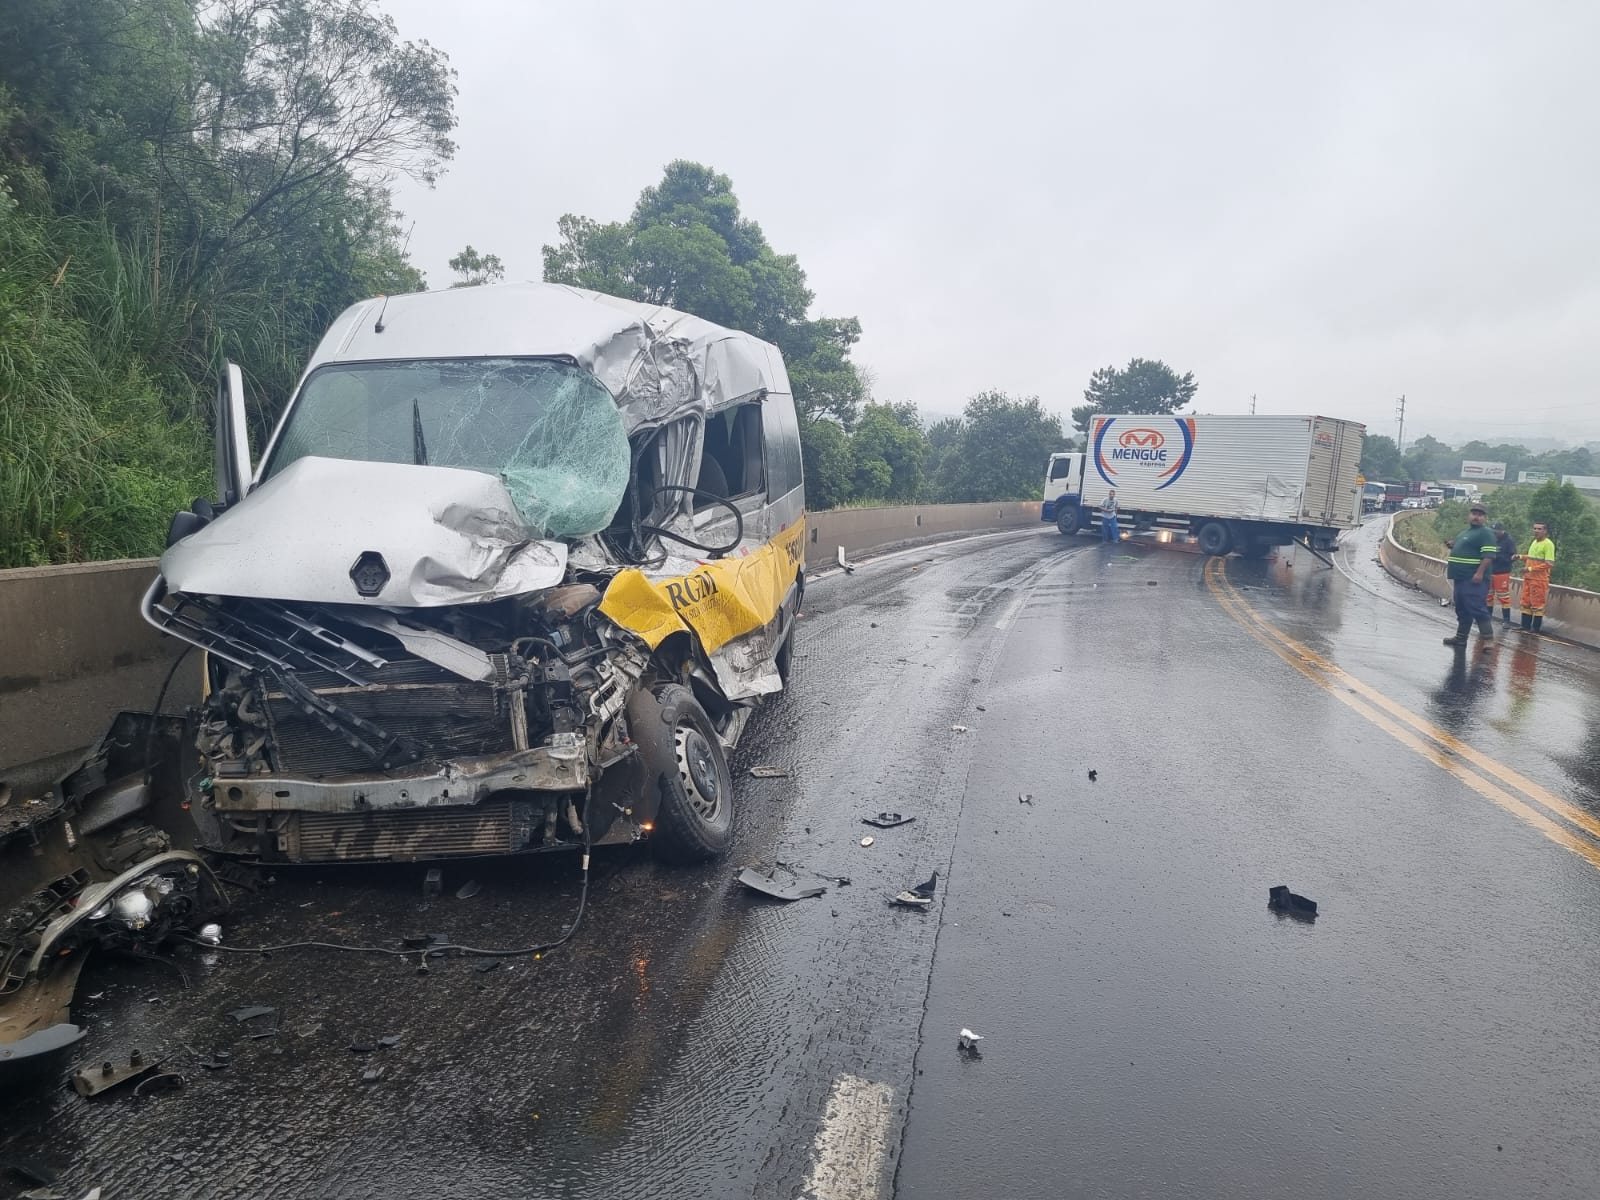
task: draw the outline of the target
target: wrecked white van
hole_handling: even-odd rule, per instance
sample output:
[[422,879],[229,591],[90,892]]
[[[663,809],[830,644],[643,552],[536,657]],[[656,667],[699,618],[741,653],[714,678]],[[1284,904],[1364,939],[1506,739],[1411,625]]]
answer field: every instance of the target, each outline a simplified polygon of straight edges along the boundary
[[804,497],[798,425],[785,367],[775,346],[684,314],[557,285],[507,284],[374,299],[347,309],[324,337],[257,465],[250,462],[240,372],[229,366],[217,418],[217,501],[177,515],[143,614],[160,630],[204,650],[206,691],[194,736],[199,762],[190,807],[203,848],[258,861],[428,860],[646,840],[671,858],[713,857],[731,842],[733,797],[727,757],[755,703],[783,687],[803,588]]

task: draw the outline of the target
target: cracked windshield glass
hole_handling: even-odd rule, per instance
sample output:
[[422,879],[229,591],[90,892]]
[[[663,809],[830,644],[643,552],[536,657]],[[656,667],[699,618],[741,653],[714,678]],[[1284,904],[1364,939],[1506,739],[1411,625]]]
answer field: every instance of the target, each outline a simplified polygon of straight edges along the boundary
[[470,469],[502,477],[529,531],[545,536],[576,537],[602,530],[621,502],[630,457],[622,419],[610,394],[588,371],[560,360],[510,359],[390,361],[325,367],[311,376],[292,412],[265,475],[269,479],[303,456]]

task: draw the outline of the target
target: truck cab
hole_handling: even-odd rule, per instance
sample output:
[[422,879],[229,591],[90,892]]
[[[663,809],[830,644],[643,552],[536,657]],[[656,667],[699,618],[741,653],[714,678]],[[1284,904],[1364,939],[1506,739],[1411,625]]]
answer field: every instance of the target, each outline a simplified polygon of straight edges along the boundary
[[1051,455],[1046,469],[1040,521],[1060,523],[1063,515],[1070,514],[1067,519],[1072,522],[1072,529],[1063,529],[1064,534],[1077,531],[1078,503],[1081,496],[1086,457],[1083,452],[1059,452]]

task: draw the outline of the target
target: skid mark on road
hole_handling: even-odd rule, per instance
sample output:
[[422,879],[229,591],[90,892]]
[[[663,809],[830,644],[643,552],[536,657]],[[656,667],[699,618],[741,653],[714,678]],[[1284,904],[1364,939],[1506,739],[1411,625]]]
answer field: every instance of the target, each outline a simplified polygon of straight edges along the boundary
[[884,1083],[873,1082],[848,1073],[837,1077],[825,1107],[822,1122],[814,1141],[812,1164],[800,1195],[805,1200],[870,1200],[880,1194],[883,1171],[888,1149],[887,1137],[892,1113],[893,1088]]
[[1258,613],[1227,578],[1225,560],[1211,559],[1204,568],[1204,582],[1222,607],[1245,631],[1290,666],[1378,728],[1563,847],[1569,849],[1600,870],[1600,820],[1512,768],[1480,752],[1415,712],[1404,707],[1284,632]]

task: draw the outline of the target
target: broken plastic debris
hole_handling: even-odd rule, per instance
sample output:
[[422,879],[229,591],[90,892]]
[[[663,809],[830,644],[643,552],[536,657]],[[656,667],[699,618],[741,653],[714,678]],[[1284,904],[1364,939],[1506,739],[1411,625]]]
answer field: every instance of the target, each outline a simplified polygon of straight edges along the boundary
[[1315,920],[1318,911],[1316,902],[1290,891],[1287,885],[1278,885],[1269,888],[1269,908],[1276,912],[1307,921]]
[[1018,800],[1019,804],[1024,804],[1033,807],[1034,801],[1032,793],[1024,793],[1018,795]]
[[219,923],[207,923],[200,928],[197,938],[206,945],[215,946],[220,944],[222,939],[222,929]]
[[837,546],[836,559],[838,566],[844,570],[847,574],[853,574],[856,566],[846,561],[845,554],[842,544]]
[[891,828],[914,821],[916,817],[895,812],[881,812],[863,819],[863,823],[882,828]]
[[1096,769],[1090,769],[1088,772],[1088,777],[1091,782],[1097,781],[1098,773]]
[[1451,605],[1451,599],[1442,596],[1439,600],[1440,607],[1447,608]]
[[276,1014],[276,1009],[271,1007],[259,1005],[251,1005],[232,1010],[228,1015],[237,1022],[242,1024],[257,1021]]
[[351,1052],[359,1055],[372,1053],[376,1050],[377,1046],[375,1042],[364,1040],[358,1040],[350,1043],[348,1048]]
[[935,870],[929,879],[902,892],[893,898],[892,903],[905,907],[924,909],[930,907],[936,888],[939,873]]
[[763,765],[751,767],[749,773],[752,778],[787,778],[789,773],[781,767]]
[[964,733],[968,731],[969,727],[963,724],[956,723],[950,726],[951,731],[957,733]]
[[386,1035],[377,1039],[376,1044],[378,1048],[385,1049],[390,1049],[399,1045],[401,1040],[400,1035]]
[[863,847],[869,847],[873,845],[876,840],[870,835],[861,839],[859,844]]
[[960,1050],[969,1053],[976,1053],[978,1049],[976,1043],[984,1039],[983,1035],[978,1034],[964,1026],[959,1032],[958,1039],[958,1046]]
[[425,899],[437,898],[442,893],[442,870],[438,868],[430,868],[426,871],[423,883],[423,894]]
[[469,880],[460,887],[456,893],[457,899],[471,899],[481,892],[481,884],[475,880]]
[[737,878],[737,882],[748,888],[778,900],[791,901],[823,895],[826,889],[818,884],[801,884],[797,882],[781,882],[775,878],[776,866],[772,871],[764,873],[755,867],[745,867]]
[[362,1082],[366,1084],[372,1084],[380,1081],[384,1075],[384,1071],[382,1067],[366,1069],[362,1074]]

